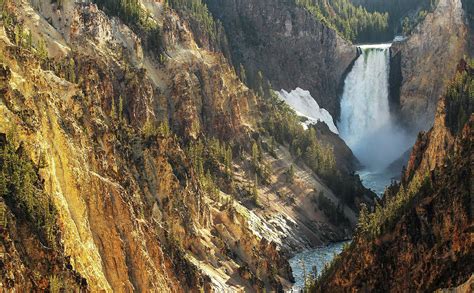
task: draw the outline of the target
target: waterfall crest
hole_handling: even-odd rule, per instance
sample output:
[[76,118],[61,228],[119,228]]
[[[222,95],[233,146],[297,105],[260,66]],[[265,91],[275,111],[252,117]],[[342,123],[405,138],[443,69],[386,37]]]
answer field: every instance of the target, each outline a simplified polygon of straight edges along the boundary
[[384,170],[388,165],[399,157],[410,145],[411,139],[403,129],[397,126],[390,114],[389,101],[389,86],[390,44],[359,46],[361,54],[355,62],[352,69],[346,78],[341,103],[341,116],[338,124],[340,135],[351,149],[362,164],[369,170],[376,172]]

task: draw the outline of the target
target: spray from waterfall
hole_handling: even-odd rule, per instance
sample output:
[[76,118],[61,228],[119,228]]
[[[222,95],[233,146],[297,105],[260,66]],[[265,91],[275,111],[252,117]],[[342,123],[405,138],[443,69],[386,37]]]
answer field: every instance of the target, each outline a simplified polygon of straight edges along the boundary
[[390,163],[399,158],[402,153],[408,149],[413,141],[411,137],[400,127],[396,125],[395,120],[390,116],[389,101],[389,86],[390,44],[372,45],[360,46],[361,54],[355,62],[353,68],[346,78],[341,103],[341,115],[339,125],[340,135],[366,169],[375,172],[383,171]]

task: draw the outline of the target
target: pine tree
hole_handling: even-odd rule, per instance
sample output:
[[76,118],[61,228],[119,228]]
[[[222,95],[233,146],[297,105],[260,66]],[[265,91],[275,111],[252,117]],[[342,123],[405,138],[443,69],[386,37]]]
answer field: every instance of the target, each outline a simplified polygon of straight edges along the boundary
[[230,145],[225,150],[224,156],[225,154],[224,161],[226,172],[226,174],[231,175],[232,175],[232,149]]
[[38,57],[40,60],[45,61],[48,57],[48,51],[46,47],[46,44],[43,38],[38,39],[37,50]]
[[240,79],[242,83],[247,84],[247,78],[245,69],[243,65],[241,64],[240,63],[239,69]]
[[368,211],[367,206],[363,203],[362,203],[360,208],[359,217],[358,221],[357,228],[358,233],[364,234],[368,232],[370,227],[370,220]]
[[255,179],[253,183],[252,192],[252,197],[256,205],[259,205],[258,198],[258,177],[256,173],[255,178]]
[[69,81],[74,83],[76,81],[75,68],[75,63],[73,58],[70,58],[68,65],[68,79]]
[[265,95],[264,90],[264,86],[263,88],[264,82],[263,74],[260,70],[257,75],[257,93],[260,97],[264,97]]
[[30,51],[32,49],[33,45],[32,34],[31,30],[29,30],[27,36],[27,47]]
[[16,25],[14,29],[15,40],[15,44],[18,46],[20,46],[21,42],[21,33],[20,26],[18,25]]
[[289,168],[287,172],[288,178],[288,182],[292,184],[293,182],[294,184],[294,179],[295,173],[293,163]]
[[112,97],[111,100],[111,104],[110,117],[113,119],[117,118],[116,117],[115,101],[114,97]]
[[254,141],[252,145],[252,161],[255,168],[259,167],[258,166],[259,160],[259,151],[257,143]]
[[160,127],[159,129],[161,134],[165,137],[169,137],[170,133],[170,128],[167,120],[163,121],[160,125]]
[[121,95],[119,97],[119,108],[118,113],[120,123],[121,122],[123,122],[123,99]]
[[7,180],[5,174],[3,170],[0,170],[0,196],[3,197],[7,194]]

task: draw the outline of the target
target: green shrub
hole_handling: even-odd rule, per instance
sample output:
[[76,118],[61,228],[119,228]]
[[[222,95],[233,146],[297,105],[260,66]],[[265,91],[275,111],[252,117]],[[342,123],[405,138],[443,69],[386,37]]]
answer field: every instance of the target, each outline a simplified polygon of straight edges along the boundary
[[49,196],[43,191],[37,171],[37,167],[27,156],[24,152],[22,146],[16,148],[10,136],[6,144],[0,147],[0,180],[1,184],[0,191],[2,196],[15,214],[19,218],[24,218],[29,221],[39,234],[41,239],[44,243],[54,247],[56,243],[56,237],[57,229],[56,222],[57,212]]

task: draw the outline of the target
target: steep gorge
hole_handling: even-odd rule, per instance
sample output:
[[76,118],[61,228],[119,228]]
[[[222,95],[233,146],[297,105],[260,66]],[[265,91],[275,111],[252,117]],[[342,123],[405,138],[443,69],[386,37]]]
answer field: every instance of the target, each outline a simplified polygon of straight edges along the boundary
[[[70,290],[118,292],[281,291],[290,287],[293,276],[287,259],[299,250],[352,237],[361,205],[373,209],[375,195],[364,187],[354,169],[359,165],[348,146],[322,122],[308,127],[273,90],[307,88],[320,105],[339,118],[342,81],[358,56],[357,48],[292,1],[206,0],[212,15],[200,1],[137,0],[116,2],[107,0],[77,1],[1,0],[0,43],[0,248],[0,288],[21,291]],[[409,252],[420,251],[423,267],[415,271],[417,280],[434,288],[458,286],[472,269],[465,261],[472,249],[464,231],[472,230],[466,196],[469,167],[462,159],[472,153],[469,143],[472,122],[464,123],[472,111],[471,100],[461,102],[441,99],[433,130],[419,136],[400,187],[392,185],[383,201],[390,201],[394,194],[416,190],[410,202],[400,215],[394,231],[364,242],[361,229],[350,249],[337,261],[353,271],[334,269],[325,273],[325,286],[354,287],[365,290],[387,286],[369,278],[384,273],[376,266],[367,268],[366,263],[387,261],[384,255],[397,257],[402,250],[404,263],[389,263],[391,276],[381,275],[400,288],[411,289],[405,269],[418,259]],[[398,87],[391,83],[391,103],[383,112],[395,111],[414,130],[428,126],[434,106],[454,72],[472,74],[472,65],[455,65],[466,51],[469,35],[460,1],[440,0],[438,7],[413,32],[407,40],[396,44],[391,52],[396,72],[386,72],[401,85],[400,95],[393,96]],[[421,272],[433,255],[444,257],[432,279],[426,281]],[[449,216],[458,239],[447,241]],[[448,260],[445,247],[454,247],[457,253]],[[459,268],[459,277],[449,274],[451,264]],[[442,244],[432,254],[433,239]],[[456,200],[444,200],[451,191]],[[432,69],[447,64],[446,71]],[[430,234],[429,224],[438,232]],[[441,215],[449,209],[457,213]],[[429,186],[424,184],[429,173]]]
[[[329,171],[344,175],[330,184],[341,188],[340,193],[328,187],[329,182],[290,153],[287,143],[274,143],[268,132],[260,129],[265,110],[276,109],[241,82],[221,52],[212,52],[199,46],[188,22],[173,10],[156,1],[139,2],[150,11],[149,22],[161,30],[163,51],[158,55],[148,50],[142,32],[103,12],[95,4],[66,1],[51,4],[40,1],[11,0],[2,2],[2,24],[0,32],[1,74],[0,132],[7,134],[6,145],[19,152],[25,162],[29,161],[38,179],[34,189],[44,193],[56,210],[53,223],[44,228],[59,244],[50,250],[40,231],[29,231],[36,242],[23,248],[17,243],[26,237],[15,233],[25,224],[19,220],[24,212],[9,201],[1,207],[8,221],[2,224],[4,250],[9,260],[1,270],[2,283],[8,289],[52,290],[56,286],[66,290],[77,288],[93,291],[131,291],[248,290],[283,290],[292,278],[287,259],[289,252],[333,240],[348,238],[356,222],[357,206],[361,201],[371,205],[373,195],[362,187],[357,177],[351,175],[351,162],[339,168],[336,161]],[[334,160],[331,144],[336,140],[318,143],[313,132],[304,132],[299,122],[289,124],[296,133],[304,133],[316,149],[312,155],[320,158],[322,150],[328,165]],[[343,225],[335,224],[316,202],[322,193],[346,219]],[[2,170],[9,184],[15,184],[14,177],[2,162]],[[43,254],[51,258],[44,267],[36,265]],[[21,193],[7,189],[7,195],[16,199]],[[342,192],[350,197],[342,199]]]
[[[281,257],[274,244],[260,240],[246,224],[247,220],[237,213],[234,220],[229,220],[224,198],[211,199],[199,185],[179,140],[167,130],[167,121],[157,117],[170,117],[172,128],[183,138],[196,136],[207,129],[224,138],[229,131],[236,135],[246,132],[244,122],[248,117],[248,103],[255,103],[255,96],[239,83],[228,66],[219,62],[219,56],[197,50],[174,51],[179,56],[167,64],[169,68],[153,71],[155,81],[143,70],[128,66],[128,60],[147,62],[140,52],[140,40],[120,22],[110,19],[93,5],[82,5],[64,1],[62,10],[53,10],[57,27],[62,27],[64,21],[71,21],[64,33],[67,48],[73,52],[70,57],[78,67],[72,68],[75,78],[54,59],[46,61],[49,67],[58,70],[56,74],[40,67],[45,60],[39,60],[27,50],[11,44],[8,31],[2,35],[2,54],[5,65],[2,101],[2,131],[6,133],[16,124],[16,141],[22,141],[26,152],[35,160],[39,152],[46,158],[46,167],[40,170],[44,185],[58,209],[64,253],[71,258],[72,266],[84,276],[90,290],[123,291],[180,290],[210,286],[215,279],[202,279],[203,274],[198,271],[199,261],[188,257],[185,251],[192,249],[197,257],[217,257],[208,261],[230,259],[223,254],[209,255],[205,249],[226,251],[223,238],[226,234],[240,240],[240,260],[252,255],[251,247],[259,245],[261,254],[272,259],[271,264],[279,264]],[[164,37],[171,49],[175,37],[182,45],[187,39],[189,48],[196,48],[188,31],[175,14],[164,20],[170,29]],[[220,91],[207,93],[210,100],[195,103],[201,85],[195,74],[200,74],[203,83],[220,87]],[[253,256],[249,259],[249,277],[258,272],[264,279],[271,274]],[[34,13],[26,1],[8,6],[9,12],[21,19],[25,12]],[[162,98],[158,85],[163,82],[168,85],[170,100]],[[12,279],[12,288],[36,287],[20,280]],[[282,258],[282,277],[291,278]],[[211,231],[213,221],[220,221],[220,232]],[[57,53],[54,42],[47,42],[48,51]],[[197,118],[208,115],[209,122]],[[44,22],[38,29],[49,28]],[[180,74],[163,74],[175,70]],[[109,34],[116,30],[124,34]],[[168,113],[168,106],[174,110]]]
[[431,292],[438,289],[459,287],[466,282],[465,287],[472,287],[472,274],[474,270],[472,262],[474,249],[472,238],[473,219],[472,182],[472,140],[474,119],[473,110],[473,90],[474,64],[468,64],[463,60],[458,64],[456,77],[450,82],[445,96],[439,101],[433,128],[429,132],[420,134],[411,154],[409,162],[400,184],[392,185],[385,193],[382,206],[378,206],[372,214],[362,213],[359,223],[357,235],[351,245],[344,250],[329,267],[325,269],[322,276],[311,288],[316,292],[376,291],[380,290],[388,292],[411,291]]

